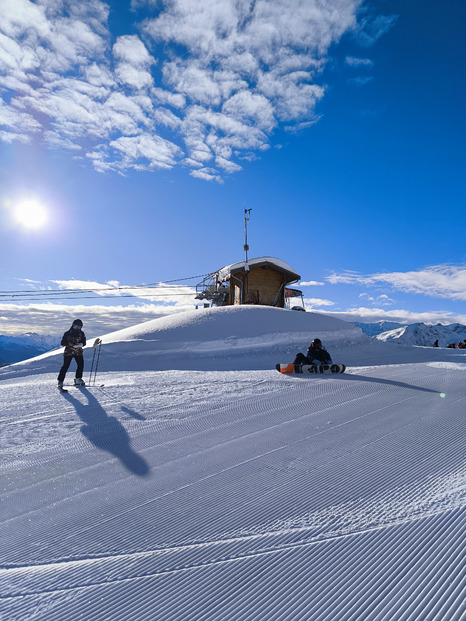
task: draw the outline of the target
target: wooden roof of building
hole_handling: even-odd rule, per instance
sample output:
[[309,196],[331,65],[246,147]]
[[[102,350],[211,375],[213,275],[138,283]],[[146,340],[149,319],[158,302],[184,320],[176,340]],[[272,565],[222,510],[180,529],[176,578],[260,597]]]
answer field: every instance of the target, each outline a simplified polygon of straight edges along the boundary
[[[287,282],[293,282],[300,279],[302,277],[286,263],[278,258],[266,256],[250,259],[247,262],[249,269],[251,269],[268,266],[273,268],[285,274],[288,279]],[[246,261],[241,261],[224,267],[218,270],[217,274],[219,282],[228,281],[231,275],[240,272],[246,272]]]

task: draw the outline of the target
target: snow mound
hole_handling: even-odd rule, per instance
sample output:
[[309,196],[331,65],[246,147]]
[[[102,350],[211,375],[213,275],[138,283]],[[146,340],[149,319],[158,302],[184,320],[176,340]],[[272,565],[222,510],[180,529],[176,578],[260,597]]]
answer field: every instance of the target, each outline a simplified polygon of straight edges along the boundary
[[[277,362],[293,360],[298,351],[305,351],[312,340],[318,336],[333,355],[339,347],[365,343],[369,340],[358,327],[344,321],[315,313],[301,313],[289,310],[263,306],[229,306],[196,310],[156,319],[132,327],[101,335],[103,344],[100,368],[113,371],[134,371],[180,369],[215,370],[272,369]],[[62,350],[41,355],[33,360],[40,365],[41,372],[45,371],[44,365],[57,367],[57,356],[61,356]],[[92,358],[92,345],[96,336],[89,336],[85,353],[86,369],[90,366]],[[18,364],[29,364],[33,361]]]
[[116,368],[122,369],[122,353],[133,365],[129,368],[154,369],[181,368],[253,369],[270,368],[280,361],[292,360],[298,351],[303,351],[315,337],[319,337],[327,348],[337,344],[363,342],[367,339],[359,328],[341,320],[314,313],[300,313],[288,310],[262,306],[229,306],[191,311],[153,320],[133,327],[102,335],[107,359],[110,364],[109,354],[119,356]]
[[106,343],[138,343],[139,350],[144,347],[144,343],[157,343],[157,347],[166,350],[181,350],[190,349],[211,350],[233,345],[237,347],[268,346],[272,343],[286,343],[292,340],[301,344],[308,344],[313,338],[318,337],[326,344],[349,339],[356,340],[363,338],[361,329],[341,320],[314,313],[299,313],[285,309],[259,306],[231,306],[191,311],[168,317],[160,318],[101,336]]

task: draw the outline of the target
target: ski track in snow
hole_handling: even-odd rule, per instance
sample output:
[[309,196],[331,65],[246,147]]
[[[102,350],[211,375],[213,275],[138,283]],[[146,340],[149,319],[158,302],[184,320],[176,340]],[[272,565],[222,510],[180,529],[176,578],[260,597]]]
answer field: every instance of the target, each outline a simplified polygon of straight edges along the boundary
[[459,621],[466,617],[465,508],[466,363],[446,360],[414,362],[351,367],[345,375],[306,378],[281,376],[275,371],[116,371],[99,374],[104,388],[74,389],[63,395],[53,388],[56,373],[47,365],[44,373],[28,377],[7,375],[0,385],[3,416],[2,453],[3,509],[0,601],[5,620],[67,620],[77,618],[97,620],[290,620]]

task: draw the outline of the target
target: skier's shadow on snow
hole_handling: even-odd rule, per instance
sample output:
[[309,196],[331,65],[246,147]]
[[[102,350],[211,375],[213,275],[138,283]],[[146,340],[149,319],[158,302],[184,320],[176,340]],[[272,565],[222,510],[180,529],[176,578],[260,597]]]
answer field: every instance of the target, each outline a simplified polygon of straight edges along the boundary
[[149,467],[145,460],[131,448],[131,438],[121,423],[114,417],[108,415],[97,399],[91,392],[84,389],[88,402],[84,404],[69,393],[64,394],[65,398],[74,406],[79,417],[84,423],[80,430],[85,437],[97,448],[108,452],[117,457],[126,468],[137,476],[146,476],[149,472]]

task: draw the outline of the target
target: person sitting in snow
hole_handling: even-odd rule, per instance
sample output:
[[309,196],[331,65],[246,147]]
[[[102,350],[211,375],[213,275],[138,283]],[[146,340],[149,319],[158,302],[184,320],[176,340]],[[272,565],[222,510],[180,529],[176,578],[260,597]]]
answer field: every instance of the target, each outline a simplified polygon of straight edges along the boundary
[[323,348],[322,343],[320,339],[317,338],[312,341],[313,342],[309,345],[306,356],[300,352],[296,356],[293,364],[315,364],[319,366],[322,364],[331,364],[332,360],[330,354]]
[[75,381],[75,385],[86,385],[82,379],[84,367],[83,348],[86,344],[86,338],[84,332],[82,331],[83,323],[80,319],[76,319],[73,323],[71,329],[65,332],[61,341],[61,346],[65,346],[64,355],[64,361],[58,376],[58,388],[63,388],[64,380],[72,359],[76,360],[77,365]]
[[465,349],[466,347],[466,342],[464,343],[461,341],[460,340],[457,347],[460,349]]
[[433,345],[433,347],[439,347],[439,340],[436,340]]

